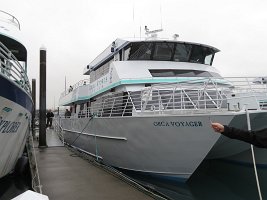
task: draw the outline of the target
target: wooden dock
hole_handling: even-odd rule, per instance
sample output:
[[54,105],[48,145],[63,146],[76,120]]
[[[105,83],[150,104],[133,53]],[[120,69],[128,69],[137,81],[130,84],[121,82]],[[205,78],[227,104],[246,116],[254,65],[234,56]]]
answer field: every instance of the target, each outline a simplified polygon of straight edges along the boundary
[[140,200],[155,199],[150,196],[121,180],[117,177],[83,159],[75,154],[63,145],[57,136],[57,133],[50,129],[46,135],[48,148],[38,148],[38,143],[35,142],[34,146],[39,174],[43,193],[48,196],[50,200],[86,200],[90,199],[103,200],[119,200],[123,199],[132,200]]

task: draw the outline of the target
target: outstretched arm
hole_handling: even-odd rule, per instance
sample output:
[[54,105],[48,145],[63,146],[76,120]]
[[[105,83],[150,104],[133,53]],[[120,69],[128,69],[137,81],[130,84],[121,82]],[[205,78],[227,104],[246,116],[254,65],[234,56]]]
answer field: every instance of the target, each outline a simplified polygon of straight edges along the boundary
[[263,129],[258,131],[248,131],[235,128],[226,126],[219,123],[212,123],[212,127],[215,131],[220,133],[230,138],[235,139],[241,140],[248,143],[252,144],[258,147],[265,148],[267,148],[267,129]]

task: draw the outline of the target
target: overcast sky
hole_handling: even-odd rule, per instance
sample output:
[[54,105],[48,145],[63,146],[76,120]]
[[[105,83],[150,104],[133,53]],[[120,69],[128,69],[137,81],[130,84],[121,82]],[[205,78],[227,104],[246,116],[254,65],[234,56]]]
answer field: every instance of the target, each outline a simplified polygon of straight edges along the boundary
[[[57,107],[60,93],[64,91],[66,76],[67,86],[87,77],[82,74],[84,68],[116,38],[139,37],[141,28],[142,37],[145,24],[151,29],[157,29],[163,26],[165,37],[170,37],[175,33],[180,35],[179,40],[197,42],[207,44],[218,48],[222,51],[217,53],[213,65],[220,71],[223,76],[267,76],[267,0],[155,0],[41,0],[0,0],[1,9],[17,17],[21,24],[21,29],[25,37],[28,50],[28,79],[37,78],[37,88],[39,88],[39,49],[43,44],[47,49],[47,108]],[[37,102],[40,100],[37,95]]]

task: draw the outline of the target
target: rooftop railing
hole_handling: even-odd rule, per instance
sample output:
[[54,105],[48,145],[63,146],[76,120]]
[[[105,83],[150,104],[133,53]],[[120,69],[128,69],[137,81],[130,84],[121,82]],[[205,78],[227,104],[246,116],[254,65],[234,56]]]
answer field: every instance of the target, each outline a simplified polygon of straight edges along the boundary
[[2,21],[6,23],[10,24],[16,27],[20,30],[20,24],[17,18],[10,14],[4,11],[0,10],[0,21]]
[[61,98],[67,95],[76,89],[82,86],[87,85],[90,83],[90,79],[85,79],[81,80],[73,85],[70,85],[68,89],[67,87],[65,91],[61,93],[60,98]]

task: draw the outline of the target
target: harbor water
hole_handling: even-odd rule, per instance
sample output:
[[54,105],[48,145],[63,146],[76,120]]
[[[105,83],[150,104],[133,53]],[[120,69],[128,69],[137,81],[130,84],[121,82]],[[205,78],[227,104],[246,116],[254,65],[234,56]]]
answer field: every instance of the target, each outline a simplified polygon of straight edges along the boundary
[[17,176],[13,174],[10,174],[0,180],[0,200],[9,200],[16,197],[17,196],[28,190],[32,190],[31,185],[31,180],[30,176]]
[[[172,180],[162,180],[150,176],[146,176],[143,174],[130,173],[126,171],[122,171],[126,174],[147,187],[157,191],[172,200],[221,200],[229,199],[240,200],[257,200],[259,197],[253,166],[247,166],[222,160],[208,160],[203,162],[187,183],[182,183]],[[263,199],[267,199],[267,167],[257,167],[261,191]]]

